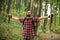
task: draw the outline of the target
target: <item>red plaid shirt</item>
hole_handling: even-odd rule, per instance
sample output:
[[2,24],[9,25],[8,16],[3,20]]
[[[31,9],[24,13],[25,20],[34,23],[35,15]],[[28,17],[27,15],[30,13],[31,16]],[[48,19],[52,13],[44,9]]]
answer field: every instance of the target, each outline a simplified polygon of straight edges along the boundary
[[[24,21],[24,29],[23,36],[25,38],[29,38],[27,39],[32,38],[33,38],[35,34],[33,24],[31,22],[32,20],[31,19],[23,21],[25,20],[23,19],[25,18],[20,18],[19,21],[23,23]],[[38,22],[40,20],[37,18],[32,18],[34,22]]]

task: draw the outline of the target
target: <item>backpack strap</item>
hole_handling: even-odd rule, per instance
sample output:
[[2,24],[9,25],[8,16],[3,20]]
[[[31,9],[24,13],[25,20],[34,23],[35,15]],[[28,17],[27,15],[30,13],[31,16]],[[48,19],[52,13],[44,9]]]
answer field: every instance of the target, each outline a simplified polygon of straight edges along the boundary
[[[29,18],[33,21],[31,22],[35,30],[35,21],[34,23],[33,18]],[[24,18],[23,24],[24,26],[24,21],[28,19],[26,18]]]
[[[34,27],[34,23],[33,18],[29,18],[32,20],[32,24]],[[28,19],[26,18],[24,18],[23,24],[24,26],[24,21]]]
[[24,26],[24,21],[28,19],[26,18],[24,18],[23,24]]

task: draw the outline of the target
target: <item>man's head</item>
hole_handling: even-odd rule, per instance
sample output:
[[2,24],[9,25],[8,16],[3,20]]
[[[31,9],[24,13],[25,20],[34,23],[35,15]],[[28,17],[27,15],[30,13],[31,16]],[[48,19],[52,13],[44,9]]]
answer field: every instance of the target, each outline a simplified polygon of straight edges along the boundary
[[31,11],[27,11],[27,17],[31,17]]

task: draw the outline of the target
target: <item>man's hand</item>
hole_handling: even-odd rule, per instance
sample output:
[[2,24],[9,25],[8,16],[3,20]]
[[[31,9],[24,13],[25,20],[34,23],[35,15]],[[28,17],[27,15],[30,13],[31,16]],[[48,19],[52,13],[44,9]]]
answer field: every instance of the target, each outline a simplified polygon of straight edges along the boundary
[[53,14],[52,14],[47,17],[51,18],[53,17]]
[[52,20],[53,14],[52,14],[48,16],[41,17],[37,18],[40,20],[48,18],[51,18]]
[[8,17],[14,19],[15,20],[19,20],[19,18],[15,16],[13,16],[10,14],[8,14]]
[[10,14],[8,14],[8,23],[10,23],[10,18],[12,18],[12,15]]
[[9,16],[7,17],[12,18],[12,15],[10,14],[7,15]]

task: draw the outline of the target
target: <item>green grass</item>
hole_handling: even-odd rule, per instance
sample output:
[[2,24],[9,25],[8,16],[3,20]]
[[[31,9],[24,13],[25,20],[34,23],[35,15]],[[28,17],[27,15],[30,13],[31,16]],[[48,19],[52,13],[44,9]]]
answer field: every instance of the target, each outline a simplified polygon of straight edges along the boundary
[[10,20],[12,21],[9,23],[2,23],[0,26],[1,26],[0,29],[0,36],[2,36],[2,38],[6,37],[10,39],[8,40],[19,40],[24,39],[22,37],[23,27],[21,23],[14,20]]

